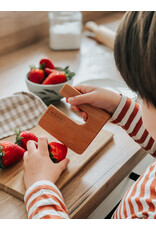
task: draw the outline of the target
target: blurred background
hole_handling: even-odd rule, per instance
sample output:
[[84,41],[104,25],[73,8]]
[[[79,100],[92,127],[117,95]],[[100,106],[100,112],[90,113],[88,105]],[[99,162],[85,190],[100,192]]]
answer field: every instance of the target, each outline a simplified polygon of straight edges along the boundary
[[[46,38],[49,38],[49,20],[48,13],[50,12],[42,11],[7,11],[1,11],[0,14],[0,55],[3,55],[34,43]],[[122,12],[118,11],[82,11],[82,21],[83,25],[88,21],[95,21],[101,25],[102,21],[106,23],[112,21],[121,19],[121,18],[124,13],[122,10]]]
[[[136,95],[131,91],[123,81],[119,73],[116,68],[114,60],[113,47],[116,31],[125,11],[42,11],[0,11],[0,79],[1,83],[0,92],[0,97],[4,97],[8,95],[21,90],[28,91],[25,81],[27,74],[30,70],[30,66],[34,65],[38,65],[39,60],[43,58],[49,58],[57,66],[63,67],[70,66],[71,71],[76,73],[71,84],[73,85],[80,84],[88,84],[103,87],[119,93],[125,94],[131,98],[136,99]],[[38,89],[28,87],[30,91],[41,97],[41,95],[37,94]]]

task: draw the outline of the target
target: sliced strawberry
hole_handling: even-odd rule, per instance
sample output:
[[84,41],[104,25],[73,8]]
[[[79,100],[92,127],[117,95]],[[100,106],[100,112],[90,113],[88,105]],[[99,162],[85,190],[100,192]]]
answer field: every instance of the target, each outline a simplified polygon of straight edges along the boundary
[[13,165],[22,159],[25,152],[25,151],[26,150],[21,147],[15,144],[11,143],[7,141],[2,141],[0,144],[0,167],[3,168],[7,168]]
[[43,67],[44,70],[46,68],[55,69],[55,67],[52,62],[48,59],[41,59],[39,64]]
[[48,145],[49,151],[49,155],[51,159],[54,163],[60,162],[61,160],[65,159],[67,154],[68,148],[63,144],[55,142],[50,142]]
[[44,80],[42,84],[45,85],[57,84],[62,83],[67,81],[66,75],[64,73],[57,71],[57,72],[49,74],[47,78]]
[[47,68],[45,68],[44,71],[46,76],[50,75],[49,74],[58,72],[58,70]]
[[16,144],[20,146],[26,150],[27,150],[27,142],[30,140],[37,142],[38,142],[38,137],[34,134],[32,132],[26,131],[21,132],[19,129],[15,129],[16,139],[15,145]]

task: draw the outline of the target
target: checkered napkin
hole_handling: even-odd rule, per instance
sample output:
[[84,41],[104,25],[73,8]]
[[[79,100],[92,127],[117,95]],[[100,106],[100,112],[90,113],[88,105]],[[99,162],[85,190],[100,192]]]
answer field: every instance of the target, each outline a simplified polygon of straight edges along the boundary
[[25,92],[18,92],[8,97],[0,99],[0,139],[8,136],[14,134],[13,128],[19,128],[21,131],[29,129],[35,126],[38,122],[42,115],[45,111],[47,107],[40,98],[31,93]]

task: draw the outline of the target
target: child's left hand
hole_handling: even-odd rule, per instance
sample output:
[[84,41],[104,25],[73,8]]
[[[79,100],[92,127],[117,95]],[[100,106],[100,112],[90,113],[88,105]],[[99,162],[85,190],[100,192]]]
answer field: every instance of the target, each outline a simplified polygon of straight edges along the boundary
[[69,159],[67,158],[58,163],[53,163],[49,156],[48,146],[48,142],[47,138],[41,136],[38,140],[38,148],[34,141],[28,141],[27,146],[28,151],[24,153],[24,182],[27,190],[32,184],[33,184],[38,181],[45,180],[47,180],[54,183],[58,180],[61,174],[66,168],[69,162]]

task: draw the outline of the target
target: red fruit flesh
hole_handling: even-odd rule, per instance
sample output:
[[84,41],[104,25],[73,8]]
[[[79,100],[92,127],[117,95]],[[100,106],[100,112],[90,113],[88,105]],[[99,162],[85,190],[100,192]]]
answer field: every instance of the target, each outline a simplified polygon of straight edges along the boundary
[[19,146],[14,144],[7,141],[3,141],[0,143],[1,149],[1,154],[3,154],[5,155],[0,157],[1,159],[1,163],[2,163],[1,167],[7,168],[13,165],[22,159],[25,152],[25,149],[24,149]]
[[51,155],[50,156],[53,161],[53,159],[57,161],[54,162],[59,162],[64,159],[65,159],[67,154],[68,148],[63,144],[55,142],[51,142],[50,144],[49,142],[50,151],[49,151]]
[[44,80],[42,84],[44,85],[57,84],[62,83],[67,81],[66,75],[63,73],[58,71],[57,73],[53,73],[49,74],[47,78]]
[[44,70],[46,76],[47,76],[52,73],[57,73],[58,71],[54,69],[46,68]]
[[40,61],[40,65],[41,65],[45,68],[55,69],[55,67],[52,62],[48,59],[41,59]]
[[31,82],[38,83],[39,84],[43,82],[41,81],[43,81],[45,77],[44,72],[42,69],[32,69],[28,74],[28,78]]

